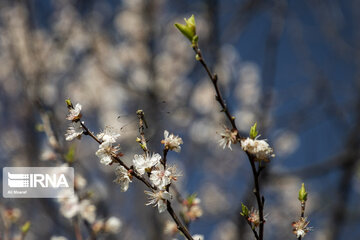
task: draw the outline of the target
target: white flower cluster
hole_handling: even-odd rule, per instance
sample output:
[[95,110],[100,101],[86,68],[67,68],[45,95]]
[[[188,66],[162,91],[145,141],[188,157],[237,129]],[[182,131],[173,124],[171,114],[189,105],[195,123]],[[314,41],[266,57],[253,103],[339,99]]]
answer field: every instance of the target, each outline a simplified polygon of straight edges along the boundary
[[134,167],[137,172],[142,175],[146,172],[150,173],[150,180],[158,190],[153,192],[151,191],[144,191],[149,197],[149,202],[145,205],[149,205],[153,204],[158,207],[159,213],[164,212],[167,208],[167,201],[172,199],[171,194],[166,191],[166,185],[170,184],[171,180],[174,176],[173,171],[168,169],[164,169],[164,167],[161,162],[161,156],[157,153],[145,156],[141,155],[135,155],[133,161]]
[[[120,228],[121,228],[122,224],[121,220],[116,217],[110,217],[107,221],[101,220],[96,220],[96,206],[92,204],[89,199],[80,199],[77,195],[73,195],[71,191],[61,191],[58,196],[58,201],[60,204],[60,213],[65,217],[69,219],[79,216],[90,223],[95,233],[99,232],[100,230],[107,233],[115,233],[119,232]],[[64,239],[61,237],[53,236],[52,240],[53,239]],[[99,231],[96,231],[97,228]]]
[[[133,168],[135,172],[141,176],[148,172],[149,178],[154,187],[155,191],[145,191],[149,198],[147,205],[152,205],[157,206],[160,213],[164,212],[167,208],[167,201],[171,200],[172,198],[171,194],[165,189],[172,181],[176,181],[180,174],[177,173],[175,166],[165,167],[161,161],[161,156],[157,153],[152,154],[147,154],[141,155],[135,154],[133,160]],[[97,153],[103,163],[111,163],[111,151],[112,143],[115,142],[118,136],[113,134],[109,136],[109,132],[97,137],[102,140],[108,139],[101,144]],[[128,191],[129,183],[132,182],[132,169],[128,169],[123,166],[118,166],[115,171],[117,178],[113,181],[120,185],[122,191]],[[179,145],[183,143],[181,138],[172,134],[169,135],[168,130],[163,133],[165,138],[162,142],[165,146],[166,149],[172,150],[179,152],[181,148]],[[105,147],[102,147],[103,143]]]
[[266,141],[267,140],[258,140],[257,138],[253,139],[249,138],[245,138],[247,139],[241,140],[241,145],[243,150],[255,156],[257,161],[261,161],[263,160],[267,162],[269,161],[270,157],[275,157],[275,155],[273,152],[273,150]]
[[[122,191],[127,191],[129,187],[129,183],[132,182],[132,175],[134,171],[141,176],[148,172],[149,179],[153,185],[153,191],[144,191],[148,195],[149,201],[146,205],[152,205],[157,206],[160,213],[164,212],[167,208],[167,201],[172,200],[172,195],[168,192],[167,187],[181,175],[176,172],[176,166],[167,167],[161,161],[161,157],[158,153],[152,154],[147,154],[141,155],[134,155],[133,162],[133,167],[129,168],[121,165],[115,169],[116,178],[114,182],[120,185]],[[97,135],[97,140],[100,144],[96,154],[99,158],[101,163],[105,165],[112,165],[114,157],[118,156],[119,145],[113,146],[121,135],[111,127],[106,127],[104,131]],[[80,202],[77,196],[70,198],[64,198],[60,200],[61,206],[61,210],[64,216],[71,218],[78,214],[82,215],[82,217],[92,223],[95,219],[95,206],[89,204],[88,200],[83,200]],[[71,140],[81,135],[83,131],[80,121],[81,115],[81,105],[77,104],[74,109],[70,103],[67,119],[72,121],[72,126],[70,126],[66,134],[66,140]],[[181,148],[180,145],[184,143],[181,138],[164,130],[164,139],[160,142],[164,145],[164,149],[180,152]]]
[[82,107],[80,104],[76,104],[75,108],[69,108],[69,115],[65,118],[71,121],[72,121],[65,134],[65,137],[66,141],[71,141],[76,138],[80,138],[83,133],[83,128],[82,128],[80,120],[81,116],[81,111]]

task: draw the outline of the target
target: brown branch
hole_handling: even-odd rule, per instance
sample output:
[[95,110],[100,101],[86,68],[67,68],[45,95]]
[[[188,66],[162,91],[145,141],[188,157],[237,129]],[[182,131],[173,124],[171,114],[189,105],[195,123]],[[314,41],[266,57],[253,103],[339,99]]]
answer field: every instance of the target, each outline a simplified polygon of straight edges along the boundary
[[[193,44],[193,49],[196,54],[196,58],[202,65],[206,71],[212,83],[216,93],[215,97],[217,102],[219,103],[222,109],[221,110],[225,114],[233,128],[237,131],[237,139],[240,140],[245,138],[241,137],[237,128],[235,121],[235,117],[232,116],[221,94],[220,90],[218,86],[218,78],[216,74],[211,72],[211,71],[204,59],[200,50],[197,44]],[[259,234],[257,239],[263,240],[264,224],[264,216],[263,212],[264,204],[264,198],[260,192],[259,177],[261,169],[257,170],[254,157],[250,153],[246,152],[249,162],[251,166],[255,185],[254,194],[255,194],[259,210],[260,223],[259,228]],[[255,237],[258,235],[254,233]],[[241,140],[240,145],[241,147]]]
[[194,240],[190,234],[188,230],[182,223],[177,216],[172,207],[170,202],[168,200],[167,203],[167,209],[168,213],[169,213],[177,225],[178,230],[182,232],[186,237],[189,240]]
[[[194,52],[195,51],[197,59],[202,65],[205,69],[210,79],[213,84],[214,88],[216,92],[216,99],[219,103],[222,108],[222,110],[221,111],[225,113],[225,114],[229,120],[233,128],[233,129],[237,129],[235,121],[235,117],[232,116],[229,111],[222,96],[217,83],[218,82],[218,78],[216,74],[213,74],[207,65],[202,56],[202,54],[198,46],[194,45],[193,48]],[[238,136],[240,138],[239,133]]]

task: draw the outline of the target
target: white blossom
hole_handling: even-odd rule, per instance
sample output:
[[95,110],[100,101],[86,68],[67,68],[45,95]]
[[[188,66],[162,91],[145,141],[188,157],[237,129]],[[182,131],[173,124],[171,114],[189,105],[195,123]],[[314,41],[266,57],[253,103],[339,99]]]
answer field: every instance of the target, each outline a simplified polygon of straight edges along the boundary
[[164,212],[167,208],[167,201],[169,201],[172,199],[172,195],[169,192],[161,190],[160,191],[154,192],[148,191],[144,191],[148,196],[149,202],[145,204],[148,205],[153,205],[158,207],[158,209],[159,213],[160,213]]
[[224,149],[227,147],[231,150],[232,150],[231,145],[233,143],[235,144],[237,141],[237,131],[235,130],[231,130],[226,127],[225,126],[223,132],[220,133],[221,137],[221,138],[218,142],[220,146]]
[[204,240],[204,236],[199,234],[196,234],[192,236],[194,240]]
[[169,235],[173,235],[178,232],[177,224],[173,221],[171,220],[167,220],[165,224],[164,231],[165,234]]
[[241,145],[243,150],[248,152],[251,154],[255,155],[256,159],[260,161],[263,160],[268,162],[270,157],[275,157],[275,155],[273,152],[273,150],[266,141],[267,140],[258,140],[256,137],[255,139],[247,138],[248,139],[241,140]]
[[64,217],[69,219],[74,217],[79,211],[79,200],[77,196],[71,196],[73,197],[58,198],[58,200],[60,204],[60,212]]
[[116,217],[110,217],[105,223],[105,224],[104,228],[105,232],[112,233],[114,234],[119,232],[122,225],[122,223],[120,219]]
[[183,142],[181,138],[172,134],[169,135],[169,133],[166,129],[164,132],[164,140],[161,141],[162,144],[164,144],[165,148],[176,152],[180,152],[181,150],[181,149],[180,145],[184,143]]
[[77,190],[78,189],[83,189],[86,185],[87,184],[87,180],[81,175],[80,174],[76,174],[74,180],[74,184]]
[[129,183],[133,181],[131,181],[131,176],[126,168],[122,166],[117,166],[119,167],[116,167],[115,171],[117,178],[113,181],[116,183],[120,185],[123,192],[127,191],[129,186]]
[[100,163],[104,164],[105,165],[110,165],[110,164],[112,161],[112,155],[115,151],[117,149],[114,149],[111,142],[105,141],[99,145],[99,149],[97,150],[96,155],[97,156],[100,158]]
[[297,237],[297,238],[301,237],[303,238],[308,232],[312,230],[312,228],[307,226],[310,224],[309,220],[308,222],[306,217],[302,217],[297,221],[292,223],[293,228],[293,232]]
[[165,188],[171,182],[170,175],[171,177],[171,173],[168,169],[164,169],[164,168],[163,164],[160,163],[156,165],[156,168],[151,171],[150,179],[155,186],[161,189]]
[[140,174],[143,175],[147,169],[151,169],[154,166],[160,162],[161,156],[158,154],[156,153],[152,155],[153,156],[148,155],[145,157],[142,155],[134,155],[133,163],[136,171]]
[[176,172],[176,167],[174,166],[167,167],[166,170],[163,165],[164,164],[158,163],[155,167],[151,172],[150,179],[153,184],[160,189],[164,189],[167,185],[171,183],[172,180],[177,180],[177,176],[178,177],[182,175]]
[[96,206],[92,204],[91,203],[89,200],[85,199],[86,200],[82,200],[79,205],[79,212],[82,218],[86,220],[90,223],[92,223],[95,221],[96,215],[95,210],[96,212]]
[[81,117],[81,111],[82,107],[79,103],[77,104],[76,104],[75,108],[71,108],[69,109],[69,113],[67,117],[65,118],[71,121],[75,121],[80,119]]
[[104,130],[100,133],[97,136],[100,141],[107,142],[115,143],[120,136],[120,133],[119,133],[113,128],[109,126],[106,126]]
[[68,128],[66,134],[65,132],[65,137],[66,141],[71,141],[77,137],[80,137],[82,135],[83,131],[83,129],[80,123],[80,121],[76,121],[78,122],[71,122],[70,126]]

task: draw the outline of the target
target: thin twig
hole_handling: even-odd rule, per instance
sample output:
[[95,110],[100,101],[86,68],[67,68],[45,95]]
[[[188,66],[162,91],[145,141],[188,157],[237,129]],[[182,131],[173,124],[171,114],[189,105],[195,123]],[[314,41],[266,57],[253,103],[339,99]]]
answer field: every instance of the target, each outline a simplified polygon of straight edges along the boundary
[[[237,131],[237,139],[240,140],[245,138],[241,137],[237,128],[235,121],[235,117],[232,116],[221,94],[218,84],[218,78],[216,74],[211,72],[211,71],[204,59],[200,50],[197,44],[193,44],[193,49],[196,54],[196,58],[202,65],[206,71],[212,83],[216,93],[215,99],[220,105],[222,109],[221,110],[225,114],[233,128]],[[253,156],[247,152],[246,152],[252,169],[254,180],[255,187],[254,192],[257,202],[259,210],[260,223],[259,228],[259,235],[255,234],[256,230],[252,229],[256,238],[256,239],[263,240],[264,224],[264,216],[263,212],[264,204],[264,198],[261,194],[260,191],[259,178],[260,172],[262,168],[257,169],[255,164],[255,160]],[[239,141],[240,145],[241,147],[241,141]]]
[[248,221],[246,221],[252,230],[256,239],[258,240],[259,238],[258,234],[253,226],[252,226],[251,222],[247,220]]
[[[306,202],[304,201],[302,201],[301,204],[301,213],[300,217],[301,215],[301,219],[304,218],[305,214],[305,206]],[[301,240],[303,238],[300,236],[299,235],[298,240]]]
[[248,158],[252,169],[254,181],[255,188],[254,191],[258,205],[259,211],[260,224],[259,225],[259,239],[261,240],[263,239],[264,223],[263,206],[264,208],[264,197],[260,195],[259,176],[259,172],[256,168],[254,157],[251,154],[247,153]]

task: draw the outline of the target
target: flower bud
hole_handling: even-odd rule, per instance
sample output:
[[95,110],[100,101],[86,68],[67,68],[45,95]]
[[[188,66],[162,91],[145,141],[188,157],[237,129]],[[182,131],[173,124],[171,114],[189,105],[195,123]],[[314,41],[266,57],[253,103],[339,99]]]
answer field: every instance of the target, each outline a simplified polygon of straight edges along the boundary
[[198,36],[196,34],[196,27],[195,18],[193,14],[191,17],[187,19],[185,18],[186,25],[177,23],[175,23],[175,27],[186,37],[193,43],[191,44],[197,45],[198,40]]
[[242,212],[239,214],[245,217],[248,217],[249,213],[249,210],[247,206],[242,203],[241,202]]
[[25,234],[29,231],[31,224],[31,223],[32,222],[28,221],[23,225],[21,227],[21,231],[24,235]]
[[304,183],[302,183],[302,185],[299,191],[299,198],[298,196],[299,201],[304,202],[308,201],[307,200],[307,193],[305,189]]
[[72,103],[70,99],[66,99],[65,101],[67,105],[68,108],[73,108],[73,107]]

